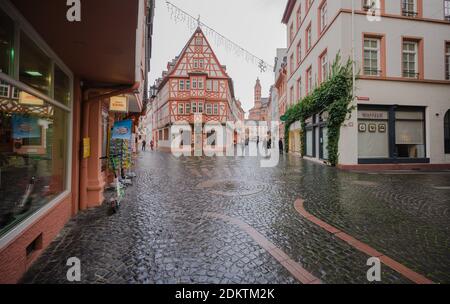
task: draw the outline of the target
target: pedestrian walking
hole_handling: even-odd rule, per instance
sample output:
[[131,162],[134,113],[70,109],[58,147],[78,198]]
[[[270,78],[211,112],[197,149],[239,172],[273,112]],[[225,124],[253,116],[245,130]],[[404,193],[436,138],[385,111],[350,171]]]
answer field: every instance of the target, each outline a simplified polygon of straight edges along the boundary
[[284,148],[283,141],[280,137],[279,142],[279,148],[280,154],[284,154]]
[[145,138],[142,142],[142,151],[144,151],[145,153],[146,149],[146,141]]
[[152,152],[154,148],[154,142],[155,141],[151,140],[150,145]]

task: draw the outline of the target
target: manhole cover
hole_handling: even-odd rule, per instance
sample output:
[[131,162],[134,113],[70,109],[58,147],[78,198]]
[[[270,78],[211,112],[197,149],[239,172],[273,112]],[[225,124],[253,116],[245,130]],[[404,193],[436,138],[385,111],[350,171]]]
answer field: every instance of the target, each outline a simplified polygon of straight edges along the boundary
[[199,189],[203,189],[208,191],[211,193],[230,197],[237,196],[246,196],[253,195],[259,193],[263,191],[267,188],[267,184],[260,182],[255,181],[237,180],[233,180],[228,179],[224,180],[209,180],[198,184],[197,187]]

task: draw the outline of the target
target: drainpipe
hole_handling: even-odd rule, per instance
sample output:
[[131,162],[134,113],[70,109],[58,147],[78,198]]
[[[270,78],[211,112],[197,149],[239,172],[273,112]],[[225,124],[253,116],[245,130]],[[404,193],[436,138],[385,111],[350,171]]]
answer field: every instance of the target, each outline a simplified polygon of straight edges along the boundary
[[[89,88],[85,90],[82,95],[83,97],[81,113],[82,113],[81,132],[81,139],[89,137],[89,112],[90,114],[89,106],[91,102],[97,101],[105,99],[124,94],[133,93],[140,87],[140,82],[135,82],[132,86],[123,88],[110,92],[90,97],[89,96],[90,92],[101,90],[105,90],[105,88]],[[88,176],[88,159],[82,157],[80,158],[79,191],[79,209],[83,210],[87,209],[87,198]]]

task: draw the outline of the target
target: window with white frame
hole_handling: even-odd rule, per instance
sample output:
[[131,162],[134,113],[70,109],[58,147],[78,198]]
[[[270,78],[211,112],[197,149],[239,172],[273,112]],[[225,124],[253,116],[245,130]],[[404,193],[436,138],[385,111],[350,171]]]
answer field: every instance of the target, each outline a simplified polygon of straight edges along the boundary
[[178,113],[179,115],[183,115],[184,113],[184,105],[183,103],[179,103],[178,106]]
[[194,59],[193,61],[194,65],[194,69],[197,69],[199,67],[199,63],[198,59]]
[[327,24],[327,2],[325,1],[320,8],[320,30],[321,32],[326,28]]
[[321,81],[324,81],[328,79],[329,70],[328,55],[326,52],[321,56],[320,60],[321,64]]
[[448,42],[446,43],[446,47],[445,62],[446,80],[450,80],[450,42]]
[[189,102],[185,104],[185,112],[186,114],[190,114],[191,112],[191,105]]
[[312,69],[313,68],[309,68],[307,71],[307,94],[309,94],[312,90],[313,86]]
[[192,102],[192,113],[197,113],[197,103],[196,102]]
[[185,80],[180,80],[179,83],[179,91],[184,91],[185,86],[183,85],[185,84],[184,81]]
[[197,78],[193,77],[195,78],[192,78],[192,87],[193,89],[197,89]]
[[198,102],[198,113],[203,113],[203,102]]
[[205,106],[206,110],[206,114],[211,115],[212,113],[212,105],[209,103],[208,102]]
[[365,37],[364,40],[364,75],[373,76],[378,76],[381,74],[380,57],[381,52],[380,47],[381,43],[379,38],[373,38]]
[[213,109],[213,113],[214,115],[218,115],[218,104],[216,103],[214,103]]
[[204,65],[204,59],[199,59],[199,68],[202,69],[203,69]]
[[302,57],[301,46],[301,40],[300,40],[297,45],[297,66],[300,65]]
[[202,90],[204,87],[204,82],[203,78],[199,78],[198,81],[198,89]]
[[190,90],[190,80],[186,80],[186,90]]
[[206,80],[206,89],[207,91],[211,91],[212,89],[212,80]]
[[444,16],[445,20],[450,21],[450,0],[444,0]]
[[0,97],[7,98],[9,98],[10,86],[6,83],[2,81],[0,81]]
[[312,44],[312,29],[310,24],[306,31],[306,49],[308,52],[311,48]]
[[417,8],[417,0],[402,0],[402,15],[405,16],[411,17],[415,17],[418,15]]
[[405,40],[404,42],[403,40],[403,57],[402,61],[403,65],[403,77],[412,78],[416,78],[419,76],[418,69],[418,42],[416,41]]

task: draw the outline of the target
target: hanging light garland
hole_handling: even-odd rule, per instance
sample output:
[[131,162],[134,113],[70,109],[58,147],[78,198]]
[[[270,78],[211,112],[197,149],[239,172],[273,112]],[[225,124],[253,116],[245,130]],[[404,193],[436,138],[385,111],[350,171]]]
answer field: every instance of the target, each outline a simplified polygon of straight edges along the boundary
[[213,41],[216,46],[225,49],[226,52],[232,53],[237,57],[243,59],[250,64],[257,65],[262,73],[273,70],[273,66],[261,59],[216,31],[207,25],[200,21],[200,16],[196,18],[180,8],[168,1],[166,1],[167,8],[171,19],[176,23],[181,23],[186,25],[190,32],[193,32],[197,27],[201,28],[205,35],[209,37],[211,41]]

